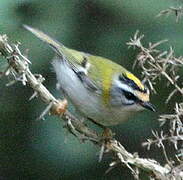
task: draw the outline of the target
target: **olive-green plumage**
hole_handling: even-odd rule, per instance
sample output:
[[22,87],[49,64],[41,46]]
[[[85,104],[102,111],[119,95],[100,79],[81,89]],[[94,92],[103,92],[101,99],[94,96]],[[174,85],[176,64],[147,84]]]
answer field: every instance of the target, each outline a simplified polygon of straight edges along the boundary
[[58,56],[58,58],[54,59],[52,64],[54,68],[57,78],[58,83],[61,90],[67,95],[78,110],[86,117],[92,119],[97,123],[105,126],[118,124],[126,120],[136,112],[147,108],[154,111],[154,107],[149,103],[149,92],[144,86],[138,78],[121,66],[117,64],[106,58],[101,57],[78,51],[65,47],[64,45],[53,39],[41,31],[25,25],[24,27],[35,35],[39,38],[44,41],[52,47]]
[[110,97],[110,89],[112,81],[113,75],[117,72],[123,74],[131,74],[131,73],[121,66],[104,57],[96,56],[92,55],[65,47],[64,45],[57,41],[52,39],[41,31],[30,27],[25,25],[24,26],[25,28],[29,30],[39,38],[49,44],[56,52],[62,56],[63,56],[71,63],[81,65],[84,59],[85,58],[91,66],[88,71],[87,75],[95,84],[98,88],[102,90],[102,94],[104,103],[107,105]]

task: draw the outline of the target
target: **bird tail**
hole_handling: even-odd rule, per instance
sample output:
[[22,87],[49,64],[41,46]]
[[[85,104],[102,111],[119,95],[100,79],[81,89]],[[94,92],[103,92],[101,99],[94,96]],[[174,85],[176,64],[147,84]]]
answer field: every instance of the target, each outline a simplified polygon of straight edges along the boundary
[[39,30],[34,28],[27,25],[23,25],[23,27],[27,30],[31,32],[37,37],[43,41],[49,44],[49,45],[56,53],[61,55],[61,57],[64,53],[64,49],[65,49],[64,45],[59,42],[56,40],[52,38],[43,32]]
[[74,50],[66,47],[61,43],[54,39],[49,36],[43,32],[37,29],[31,27],[27,25],[23,25],[24,28],[33,33],[33,34],[44,42],[46,42],[56,53],[59,57],[62,57],[59,59],[66,61],[70,63],[77,62],[79,63],[83,61],[83,56],[87,54]]

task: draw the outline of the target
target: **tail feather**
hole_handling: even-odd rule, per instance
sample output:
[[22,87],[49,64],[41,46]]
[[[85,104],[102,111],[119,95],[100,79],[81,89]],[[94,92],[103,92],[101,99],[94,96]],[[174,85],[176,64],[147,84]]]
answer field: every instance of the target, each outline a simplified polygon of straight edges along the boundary
[[68,48],[63,45],[63,44],[52,38],[43,32],[39,30],[34,28],[27,25],[23,25],[23,27],[32,33],[37,37],[43,41],[44,42],[48,44],[56,53],[59,56],[61,60],[67,61],[72,64],[72,63],[77,62],[79,63],[83,61],[83,59],[84,53],[74,50]]
[[50,47],[54,49],[54,51],[55,51],[59,54],[63,55],[63,50],[62,50],[64,47],[65,46],[56,40],[52,38],[43,32],[37,29],[31,27],[27,25],[23,25],[24,28],[31,32],[40,39],[45,42],[49,44]]

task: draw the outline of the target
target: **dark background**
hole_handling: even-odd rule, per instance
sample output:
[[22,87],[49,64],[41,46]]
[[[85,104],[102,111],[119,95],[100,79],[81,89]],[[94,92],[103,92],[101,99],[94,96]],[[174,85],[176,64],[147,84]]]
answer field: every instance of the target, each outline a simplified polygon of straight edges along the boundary
[[[137,51],[128,48],[126,44],[134,34],[138,30],[145,35],[144,42],[146,45],[150,42],[156,42],[166,38],[170,41],[160,47],[165,50],[172,46],[177,56],[182,55],[182,51],[183,37],[182,39],[183,26],[182,19],[176,24],[174,15],[160,17],[156,17],[159,12],[172,6],[180,6],[183,2],[176,0],[67,0],[0,0],[0,33],[5,34],[13,41],[20,41],[22,52],[29,48],[29,57],[32,61],[31,72],[42,74],[47,80],[43,83],[57,98],[61,95],[55,89],[56,80],[50,62],[54,54],[50,48],[36,38],[30,33],[22,28],[22,24],[27,24],[40,29],[54,37],[63,43],[68,47],[101,56],[109,58],[122,65],[139,77],[141,76],[139,69],[131,70]],[[23,87],[20,82],[10,87],[4,87],[9,78],[1,78],[0,95],[0,171],[0,179],[7,180],[26,179],[70,179],[124,179],[131,180],[133,178],[129,170],[120,166],[105,175],[107,169],[109,164],[112,160],[110,155],[105,155],[102,162],[98,163],[99,148],[88,142],[83,144],[76,139],[63,128],[64,123],[55,117],[46,116],[46,121],[37,121],[35,120],[40,114],[44,110],[45,106],[39,99],[28,101],[33,92],[29,87]],[[165,99],[171,89],[165,87],[165,83],[162,79],[156,86],[158,93],[151,96],[152,101],[158,109],[158,113],[154,113],[145,111],[134,118],[123,124],[111,127],[116,134],[116,138],[131,152],[138,152],[141,157],[154,158],[163,164],[165,161],[159,148],[153,148],[149,151],[142,147],[141,143],[151,136],[151,130],[159,130],[159,124],[157,120],[158,115],[167,112],[172,112],[176,98],[172,99],[171,103],[165,105]],[[170,153],[170,155],[173,147],[169,146]]]

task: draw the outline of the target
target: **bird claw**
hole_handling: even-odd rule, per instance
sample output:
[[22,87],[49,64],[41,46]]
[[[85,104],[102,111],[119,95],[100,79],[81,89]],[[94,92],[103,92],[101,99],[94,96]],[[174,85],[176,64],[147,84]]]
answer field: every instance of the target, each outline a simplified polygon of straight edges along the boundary
[[115,137],[115,133],[113,133],[111,129],[105,127],[105,128],[101,136],[101,141],[104,141],[106,143],[113,139],[114,135]]
[[102,159],[104,154],[106,151],[106,146],[112,139],[113,141],[113,138],[115,134],[116,133],[113,133],[111,129],[105,127],[103,132],[101,136],[101,141],[100,139],[101,143],[101,147],[99,155],[99,161],[100,163]]

